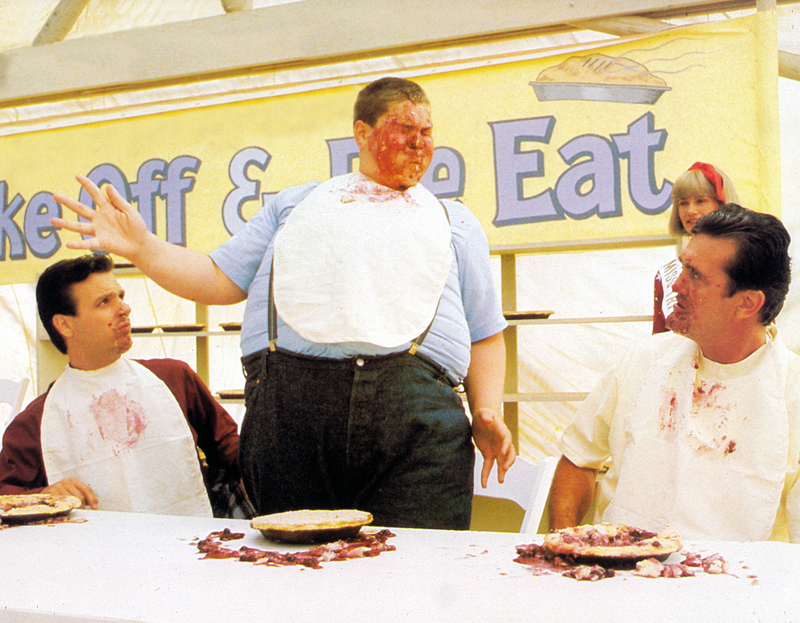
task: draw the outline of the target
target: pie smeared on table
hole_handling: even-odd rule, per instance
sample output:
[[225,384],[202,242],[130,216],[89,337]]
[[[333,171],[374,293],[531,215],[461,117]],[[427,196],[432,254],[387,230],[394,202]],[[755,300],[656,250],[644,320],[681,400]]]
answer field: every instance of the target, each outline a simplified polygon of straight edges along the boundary
[[4,523],[25,523],[68,515],[73,510],[81,507],[83,502],[75,496],[38,493],[36,494],[4,495],[0,496],[0,519]]
[[221,531],[213,532],[204,539],[195,541],[199,553],[203,554],[202,559],[233,559],[261,566],[276,567],[301,566],[319,570],[323,563],[375,557],[384,552],[395,551],[395,546],[386,542],[395,535],[390,530],[384,529],[373,532],[360,532],[354,536],[327,543],[314,546],[302,551],[282,552],[244,546],[234,549],[224,544],[230,541],[240,540],[245,537],[245,533],[235,533],[226,528]]
[[[618,570],[632,569],[631,574],[643,577],[691,577],[698,573],[728,574],[728,564],[718,553],[705,556],[681,550],[682,542],[678,533],[671,529],[656,533],[621,524],[605,524],[585,525],[549,532],[541,545],[531,544],[517,546],[516,562],[530,566],[536,576],[554,572],[578,580],[593,581],[614,577]],[[681,562],[666,562],[670,555],[678,552],[685,557]]]
[[267,540],[275,542],[318,544],[304,551],[281,552],[243,546],[237,549],[226,546],[227,542],[243,539],[246,534],[233,532],[227,529],[210,533],[206,538],[194,542],[203,559],[234,559],[244,562],[273,567],[300,566],[317,569],[327,562],[376,557],[383,552],[396,550],[395,546],[387,543],[388,539],[396,536],[390,530],[384,529],[368,533],[360,529],[373,521],[371,513],[355,510],[299,510],[256,517],[251,522],[251,528],[260,531]]

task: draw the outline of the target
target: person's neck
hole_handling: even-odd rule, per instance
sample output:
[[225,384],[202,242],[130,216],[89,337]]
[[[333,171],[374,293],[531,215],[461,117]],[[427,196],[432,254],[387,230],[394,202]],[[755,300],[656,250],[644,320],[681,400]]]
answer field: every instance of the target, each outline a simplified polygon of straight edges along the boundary
[[398,192],[404,192],[411,187],[397,187],[397,185],[390,185],[381,180],[379,175],[372,175],[369,171],[362,168],[358,172],[367,178],[374,183],[389,189],[394,190]]
[[87,372],[99,370],[107,367],[117,362],[122,357],[118,355],[115,359],[99,361],[85,359],[78,357],[70,357],[69,362],[69,366],[74,369]]
[[734,364],[742,361],[751,355],[766,343],[767,335],[767,328],[760,324],[745,331],[732,333],[729,340],[717,341],[713,344],[705,346],[698,344],[705,358],[716,363],[725,364]]

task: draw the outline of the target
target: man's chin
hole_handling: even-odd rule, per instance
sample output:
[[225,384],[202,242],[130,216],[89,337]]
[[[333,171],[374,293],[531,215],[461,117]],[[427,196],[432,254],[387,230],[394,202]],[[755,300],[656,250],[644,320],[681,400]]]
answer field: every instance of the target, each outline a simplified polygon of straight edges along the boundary
[[377,183],[396,191],[403,192],[417,185],[422,178],[398,177],[393,178],[371,178]]
[[126,353],[132,348],[133,344],[132,336],[128,335],[127,338],[120,338],[117,342],[117,353],[121,356]]
[[689,326],[688,317],[687,315],[673,312],[666,318],[665,323],[666,328],[673,332],[681,335],[688,336]]
[[417,185],[420,183],[430,163],[410,163],[404,167],[398,167],[397,181],[407,189]]
[[399,180],[399,186],[401,190],[406,190],[413,187],[417,185],[421,182],[423,175],[417,176],[405,176]]

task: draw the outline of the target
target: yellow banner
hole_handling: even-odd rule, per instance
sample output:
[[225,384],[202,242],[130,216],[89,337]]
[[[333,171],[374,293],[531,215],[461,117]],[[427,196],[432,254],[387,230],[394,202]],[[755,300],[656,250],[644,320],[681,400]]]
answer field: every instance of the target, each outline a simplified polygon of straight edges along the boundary
[[[731,176],[744,206],[779,214],[779,159],[776,24],[773,12],[679,29],[590,50],[582,49],[541,58],[429,74],[416,78],[431,98],[437,150],[424,182],[437,196],[462,200],[480,218],[492,245],[499,248],[568,241],[620,239],[667,233],[671,182],[697,160],[713,163]],[[74,254],[63,245],[76,234],[51,229],[48,219],[61,213],[51,193],[80,194],[74,174],[83,173],[98,183],[111,183],[138,208],[153,232],[169,241],[209,252],[238,230],[274,191],[343,173],[357,166],[357,151],[352,136],[352,106],[360,86],[348,86],[0,137],[0,284],[27,282],[54,260]]]

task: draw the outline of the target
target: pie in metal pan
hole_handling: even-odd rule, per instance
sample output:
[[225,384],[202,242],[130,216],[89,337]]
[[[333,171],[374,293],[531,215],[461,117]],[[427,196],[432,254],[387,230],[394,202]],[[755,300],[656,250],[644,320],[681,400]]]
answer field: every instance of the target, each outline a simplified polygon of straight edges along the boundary
[[362,527],[371,523],[374,517],[369,513],[357,510],[345,509],[343,510],[297,510],[261,516],[251,519],[251,527],[261,532],[267,540],[289,543],[318,543],[334,541],[351,537],[357,535]]
[[577,560],[587,560],[628,563],[632,563],[649,558],[665,559],[671,554],[680,550],[682,546],[681,538],[675,530],[668,528],[658,533],[651,532],[622,524],[603,523],[594,525],[584,525],[551,532],[545,536],[543,545],[556,554],[573,557]]
[[0,496],[0,519],[3,523],[12,524],[26,523],[56,517],[68,515],[73,510],[82,506],[81,500],[74,496],[38,493],[36,494],[6,495]]

